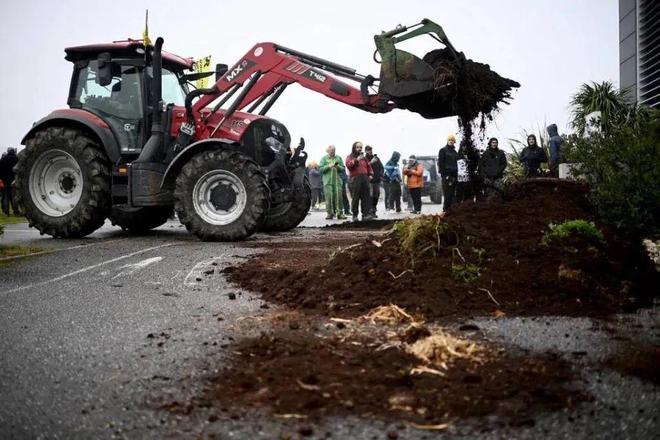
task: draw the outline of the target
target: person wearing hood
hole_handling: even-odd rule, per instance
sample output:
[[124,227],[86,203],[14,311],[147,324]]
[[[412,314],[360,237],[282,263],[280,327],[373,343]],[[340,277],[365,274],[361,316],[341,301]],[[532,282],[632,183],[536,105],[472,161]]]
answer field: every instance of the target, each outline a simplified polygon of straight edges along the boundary
[[322,158],[319,165],[319,171],[322,177],[326,201],[326,206],[327,214],[326,219],[330,220],[336,216],[339,219],[345,219],[342,208],[342,180],[340,174],[345,168],[341,157],[337,156],[335,146],[331,145],[326,149],[327,155]]
[[457,162],[459,157],[455,147],[456,139],[455,134],[450,134],[447,138],[447,144],[439,150],[437,166],[442,180],[443,200],[443,211],[448,212],[454,202],[455,198],[458,174],[458,166]]
[[424,185],[423,177],[424,171],[424,166],[419,162],[417,160],[415,155],[410,155],[408,161],[407,165],[404,169],[403,173],[407,176],[407,184],[413,204],[413,214],[420,214],[422,206],[421,196],[421,192]]
[[401,188],[402,178],[399,167],[400,152],[394,151],[389,161],[385,165],[384,170],[384,174],[386,181],[386,186],[388,187],[386,205],[392,210],[396,209],[397,214],[401,212]]
[[14,215],[18,215],[18,211],[13,197],[12,186],[15,176],[13,169],[18,161],[16,152],[16,148],[10,147],[2,156],[0,159],[0,180],[3,180],[4,186],[2,193],[1,208],[5,215],[10,215],[10,206],[13,211]]
[[503,178],[504,172],[507,166],[507,161],[504,152],[498,148],[498,142],[497,138],[490,138],[487,149],[483,152],[479,162],[479,172],[484,181],[484,191],[486,196],[490,196],[501,192],[503,184]]
[[552,176],[558,177],[558,167],[560,160],[560,150],[562,139],[558,133],[558,129],[556,124],[550,124],[547,128],[548,135],[550,136],[548,143],[550,155],[549,162],[549,166]]
[[538,177],[542,174],[541,167],[541,163],[548,163],[548,158],[544,149],[538,145],[536,138],[534,134],[530,134],[527,138],[527,146],[522,151],[520,155],[520,160],[524,167],[524,175],[528,178]]
[[370,162],[364,155],[362,142],[357,141],[353,143],[351,152],[347,157],[345,162],[349,175],[349,183],[352,199],[351,204],[353,221],[357,221],[360,208],[362,215],[362,220],[369,220],[374,218],[372,214],[372,203],[370,193],[370,182],[373,172]]
[[373,148],[368,145],[365,148],[365,155],[371,166],[373,174],[372,174],[370,182],[370,191],[372,203],[372,211],[371,213],[374,218],[377,218],[376,212],[377,210],[377,206],[380,196],[380,186],[383,178],[384,168],[382,163],[376,154],[373,153]]

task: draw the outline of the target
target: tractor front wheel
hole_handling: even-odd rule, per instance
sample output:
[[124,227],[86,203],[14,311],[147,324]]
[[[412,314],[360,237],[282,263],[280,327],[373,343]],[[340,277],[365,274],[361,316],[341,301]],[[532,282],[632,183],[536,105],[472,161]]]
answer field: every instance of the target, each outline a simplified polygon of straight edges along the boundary
[[40,232],[54,237],[73,238],[85,236],[102,226],[110,211],[110,168],[108,159],[100,146],[92,139],[80,130],[62,127],[50,127],[36,132],[26,143],[26,147],[19,155],[14,186],[17,205],[32,227],[36,227]]
[[224,151],[205,151],[196,155],[184,165],[176,180],[174,196],[175,200],[175,210],[180,221],[191,232],[204,241],[231,241],[242,240],[254,233],[260,225],[268,206],[268,190],[265,177],[256,163],[246,156],[236,152]]
[[291,230],[300,224],[306,217],[311,206],[311,190],[308,178],[305,176],[300,185],[294,186],[293,196],[293,200],[275,205],[271,206],[267,212],[260,230],[267,232],[279,232]]

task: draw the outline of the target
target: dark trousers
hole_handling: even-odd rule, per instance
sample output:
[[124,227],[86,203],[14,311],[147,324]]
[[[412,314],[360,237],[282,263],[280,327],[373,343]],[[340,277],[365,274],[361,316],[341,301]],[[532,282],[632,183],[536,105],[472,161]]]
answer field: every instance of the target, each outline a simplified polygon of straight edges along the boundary
[[383,185],[384,192],[385,208],[387,209],[393,209],[393,208],[390,204],[390,182],[384,182]]
[[377,210],[377,207],[380,196],[380,183],[376,183],[372,182],[370,183],[372,206],[372,210],[371,212],[375,214]]
[[455,199],[455,203],[460,203],[466,201],[472,200],[474,196],[472,184],[468,181],[469,182],[457,182],[456,185]]
[[455,200],[456,190],[456,183],[457,183],[455,178],[446,179],[442,178],[443,198],[443,211],[446,212],[450,209]]
[[311,191],[311,205],[312,207],[316,207],[317,203],[321,202],[321,198],[322,190],[321,188],[312,188]]
[[370,195],[370,186],[369,177],[366,175],[351,176],[350,183],[350,189],[352,198],[351,203],[352,213],[353,217],[357,217],[361,206],[361,212],[363,217],[369,215],[372,210],[372,201]]
[[6,184],[2,190],[2,195],[1,206],[2,210],[5,215],[10,215],[10,205],[14,215],[18,215],[17,209],[13,197],[12,188],[10,184]]
[[400,182],[391,182],[386,184],[386,188],[389,188],[387,199],[387,203],[391,209],[396,209],[397,213],[401,211],[401,186]]
[[422,205],[421,194],[422,189],[420,188],[409,188],[410,195],[412,200],[414,213],[415,212],[421,212]]

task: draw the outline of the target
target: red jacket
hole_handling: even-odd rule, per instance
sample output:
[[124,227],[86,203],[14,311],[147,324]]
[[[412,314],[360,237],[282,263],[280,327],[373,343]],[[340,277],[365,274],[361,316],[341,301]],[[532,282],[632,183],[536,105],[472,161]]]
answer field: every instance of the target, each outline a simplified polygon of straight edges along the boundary
[[359,160],[351,154],[349,154],[346,159],[345,164],[349,172],[349,176],[352,177],[362,175],[372,175],[373,171],[370,162],[366,158],[366,157],[361,160]]

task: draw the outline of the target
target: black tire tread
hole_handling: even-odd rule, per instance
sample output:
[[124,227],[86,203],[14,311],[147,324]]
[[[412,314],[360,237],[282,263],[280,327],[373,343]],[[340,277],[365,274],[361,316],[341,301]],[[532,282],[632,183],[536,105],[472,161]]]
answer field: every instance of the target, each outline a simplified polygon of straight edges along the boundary
[[281,232],[288,231],[298,226],[306,217],[311,206],[311,187],[308,179],[305,175],[302,188],[296,188],[294,192],[294,199],[290,204],[286,211],[275,214],[277,207],[271,207],[270,213],[266,213],[263,223],[260,228],[261,231],[268,232]]
[[[261,224],[269,202],[269,193],[265,176],[256,162],[243,154],[234,151],[212,150],[206,150],[196,155],[187,163],[183,167],[176,180],[174,194],[175,203],[174,208],[181,223],[192,233],[204,241],[235,241],[242,240],[253,234]],[[243,182],[248,195],[248,199],[245,211],[236,221],[229,225],[219,226],[208,224],[196,214],[191,198],[192,191],[197,180],[198,174],[207,172],[217,168],[222,168],[244,177]]]
[[[36,228],[43,234],[47,234],[57,238],[78,238],[88,235],[103,225],[109,213],[111,204],[110,188],[111,176],[109,160],[97,142],[79,129],[54,126],[36,132],[26,143],[26,148],[19,153],[19,160],[15,168],[16,176],[14,184],[16,202],[20,210],[27,218],[30,226]],[[72,211],[62,217],[51,217],[40,211],[31,200],[29,188],[30,163],[51,147],[63,149],[76,158],[82,171],[85,189],[78,204]]]

